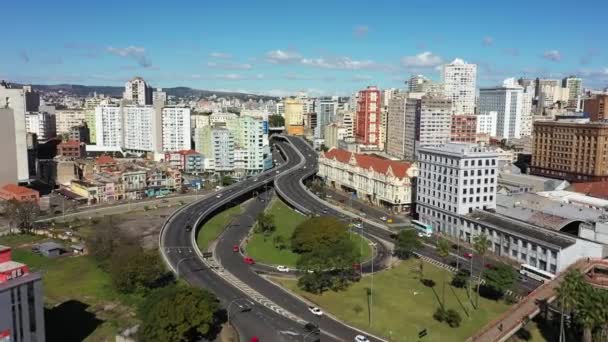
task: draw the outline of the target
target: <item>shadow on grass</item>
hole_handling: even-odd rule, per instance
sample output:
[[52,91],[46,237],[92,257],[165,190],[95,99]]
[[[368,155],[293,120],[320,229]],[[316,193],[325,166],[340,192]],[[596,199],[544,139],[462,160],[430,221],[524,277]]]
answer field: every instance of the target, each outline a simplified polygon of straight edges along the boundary
[[467,316],[467,317],[471,317],[470,316],[468,312],[468,311],[460,299],[455,291],[453,286],[451,285],[449,285],[449,287],[454,296],[463,310]]
[[75,300],[69,300],[58,305],[52,308],[45,308],[45,317],[46,339],[49,341],[64,341],[68,342],[75,341],[82,341],[87,337],[94,332],[96,328],[104,322],[104,321],[97,318],[95,314],[87,311],[89,305]]
[[499,292],[487,286],[483,285],[481,285],[479,291],[480,296],[491,300],[497,301],[503,298],[504,297],[504,293]]
[[436,282],[434,280],[430,279],[422,279],[421,282],[423,285],[431,289],[436,299],[439,306],[442,307],[444,307],[443,306],[442,302],[434,288],[436,286]]

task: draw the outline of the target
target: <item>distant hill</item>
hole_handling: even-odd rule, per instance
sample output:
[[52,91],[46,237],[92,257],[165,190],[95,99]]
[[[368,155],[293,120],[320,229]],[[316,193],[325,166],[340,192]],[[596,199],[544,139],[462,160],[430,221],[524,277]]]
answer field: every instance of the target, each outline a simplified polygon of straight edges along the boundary
[[[59,84],[57,85],[31,85],[34,89],[43,92],[61,91],[70,94],[80,96],[87,96],[91,95],[95,92],[99,94],[115,97],[122,97],[124,87],[112,86],[91,86],[67,84]],[[277,99],[277,97],[268,96],[233,92],[227,92],[195,89],[187,87],[175,87],[171,88],[162,88],[169,95],[179,97],[196,97],[194,98],[207,97],[213,95],[220,97],[238,98],[242,100],[249,99],[251,98],[257,100],[262,99],[264,100]]]

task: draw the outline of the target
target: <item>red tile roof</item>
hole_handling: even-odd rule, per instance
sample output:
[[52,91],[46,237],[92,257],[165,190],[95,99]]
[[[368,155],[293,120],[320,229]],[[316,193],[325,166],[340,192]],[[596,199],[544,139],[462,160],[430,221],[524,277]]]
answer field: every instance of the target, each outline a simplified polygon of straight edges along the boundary
[[571,185],[570,189],[575,192],[582,193],[586,195],[599,198],[608,199],[608,181],[600,181],[596,182],[576,183]]
[[110,164],[114,164],[115,162],[115,161],[111,156],[103,155],[96,159],[96,163],[97,165]]
[[198,152],[194,150],[190,149],[191,150],[181,150],[177,152],[182,155],[187,155],[198,154]]
[[398,178],[403,178],[407,176],[407,170],[410,168],[411,164],[404,162],[394,161],[363,154],[357,154],[341,149],[333,148],[323,154],[325,158],[334,159],[341,163],[349,163],[354,154],[355,162],[359,167],[366,169],[370,169],[370,168],[379,173],[388,174],[389,167],[391,169],[393,174]]
[[2,190],[16,195],[20,195],[37,193],[37,191],[27,188],[28,187],[19,186],[15,184],[7,184],[2,187]]

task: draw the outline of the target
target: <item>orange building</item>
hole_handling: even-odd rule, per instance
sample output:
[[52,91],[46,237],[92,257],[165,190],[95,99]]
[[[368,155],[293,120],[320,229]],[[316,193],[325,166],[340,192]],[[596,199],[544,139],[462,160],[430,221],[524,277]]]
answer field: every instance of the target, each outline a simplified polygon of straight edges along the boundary
[[477,115],[452,115],[451,120],[451,133],[450,137],[452,142],[462,142],[475,143],[476,141]]
[[287,128],[287,133],[290,135],[304,136],[304,126],[302,125],[289,125]]
[[5,184],[0,190],[0,200],[9,200],[14,199],[18,201],[35,201],[37,204],[39,200],[39,194],[37,191],[30,189],[26,187],[20,186],[13,184]]

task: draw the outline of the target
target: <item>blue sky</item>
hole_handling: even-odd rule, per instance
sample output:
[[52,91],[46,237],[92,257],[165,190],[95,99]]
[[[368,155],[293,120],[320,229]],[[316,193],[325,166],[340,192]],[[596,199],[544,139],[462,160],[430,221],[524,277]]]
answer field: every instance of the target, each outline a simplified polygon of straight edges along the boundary
[[421,0],[403,1],[279,1],[269,0],[247,1],[167,1],[157,4],[153,1],[33,0],[5,2],[2,9],[4,30],[12,33],[3,35],[0,53],[0,77],[10,81],[32,83],[72,83],[94,85],[122,85],[124,81],[136,75],[142,76],[156,87],[188,86],[202,89],[235,90],[276,95],[307,91],[312,94],[348,94],[369,85],[376,85],[382,88],[401,87],[410,74],[419,73],[438,79],[437,65],[458,57],[478,64],[478,84],[482,86],[498,84],[506,77],[560,77],[573,73],[584,78],[585,86],[600,87],[608,85],[608,53],[605,20],[608,2],[596,0],[584,2],[556,0],[518,1],[427,1]]

